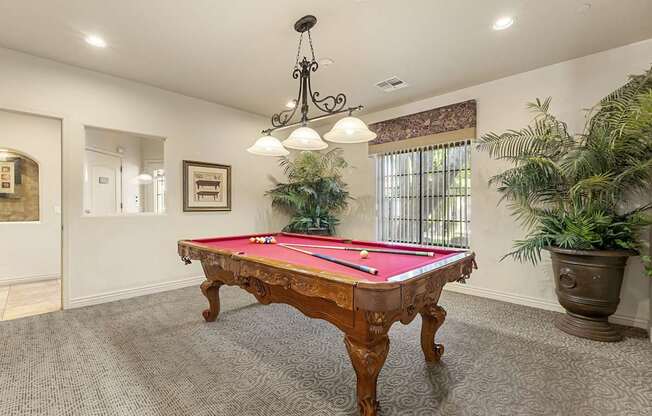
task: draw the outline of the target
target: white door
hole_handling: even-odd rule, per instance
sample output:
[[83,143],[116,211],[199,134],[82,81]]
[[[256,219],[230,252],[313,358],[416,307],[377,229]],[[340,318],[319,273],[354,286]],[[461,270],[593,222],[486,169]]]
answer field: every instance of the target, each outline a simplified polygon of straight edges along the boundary
[[119,157],[90,150],[86,150],[85,179],[85,185],[86,189],[84,201],[84,213],[88,215],[114,215],[122,212],[121,177],[121,171],[122,161]]

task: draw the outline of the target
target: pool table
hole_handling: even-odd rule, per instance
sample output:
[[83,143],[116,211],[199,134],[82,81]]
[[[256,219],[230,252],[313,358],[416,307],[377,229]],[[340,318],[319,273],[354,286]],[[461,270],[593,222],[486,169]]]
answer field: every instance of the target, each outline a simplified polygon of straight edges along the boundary
[[211,322],[216,320],[220,311],[219,290],[222,285],[235,285],[253,294],[261,304],[281,303],[293,306],[307,316],[326,320],[344,332],[344,341],[357,377],[357,402],[361,416],[377,415],[379,405],[376,396],[377,379],[389,351],[388,331],[394,322],[410,323],[418,313],[422,316],[421,346],[427,362],[437,362],[444,351],[443,345],[435,343],[435,333],[443,323],[446,315],[445,310],[437,304],[443,287],[447,282],[466,281],[475,266],[474,252],[430,247],[362,241],[340,238],[283,233],[273,233],[277,243],[312,245],[321,245],[377,249],[417,250],[433,253],[427,256],[370,252],[368,258],[362,259],[359,252],[316,248],[303,249],[378,269],[377,275],[368,273],[288,249],[277,244],[255,244],[249,238],[263,235],[248,235],[178,241],[178,253],[186,264],[194,260],[200,260],[207,280],[201,284],[201,290],[208,301],[209,308],[203,311],[204,320]]

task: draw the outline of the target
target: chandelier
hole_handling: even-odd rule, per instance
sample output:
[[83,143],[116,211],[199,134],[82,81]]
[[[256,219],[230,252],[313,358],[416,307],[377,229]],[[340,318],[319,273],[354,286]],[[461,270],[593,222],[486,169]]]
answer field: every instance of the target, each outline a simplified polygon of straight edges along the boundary
[[[262,131],[263,136],[258,139],[247,151],[253,154],[267,156],[284,156],[289,154],[288,149],[305,150],[309,151],[326,149],[328,145],[314,129],[307,127],[309,123],[337,115],[347,113],[346,117],[340,119],[324,137],[327,141],[338,143],[361,143],[373,140],[376,136],[361,119],[352,116],[353,112],[362,110],[363,106],[346,107],[348,98],[342,93],[321,98],[319,91],[313,91],[311,83],[311,73],[316,72],[319,66],[315,56],[310,30],[314,27],[317,21],[316,16],[308,15],[298,20],[294,26],[295,30],[300,33],[299,42],[295,64],[292,73],[292,78],[299,81],[298,97],[287,104],[288,109],[275,114],[271,118],[272,127]],[[282,142],[271,134],[276,131],[287,129],[293,127],[298,127]],[[305,34],[309,43],[311,57],[310,61],[306,56],[299,60]],[[309,118],[309,107],[310,103],[320,111],[319,115]],[[299,109],[300,117],[298,121],[293,121]]]

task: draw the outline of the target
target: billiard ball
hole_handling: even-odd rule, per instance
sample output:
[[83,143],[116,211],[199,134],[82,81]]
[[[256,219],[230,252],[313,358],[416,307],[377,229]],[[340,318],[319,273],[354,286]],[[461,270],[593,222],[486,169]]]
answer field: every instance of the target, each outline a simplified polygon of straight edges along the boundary
[[271,244],[275,244],[276,243],[276,239],[272,236],[271,238],[270,236],[270,240]]
[[367,252],[369,251],[363,250],[361,252],[360,250],[360,254],[359,252],[361,258],[364,259],[368,258],[369,253]]
[[254,237],[252,237],[248,240],[252,243],[255,243],[256,242],[256,238]]

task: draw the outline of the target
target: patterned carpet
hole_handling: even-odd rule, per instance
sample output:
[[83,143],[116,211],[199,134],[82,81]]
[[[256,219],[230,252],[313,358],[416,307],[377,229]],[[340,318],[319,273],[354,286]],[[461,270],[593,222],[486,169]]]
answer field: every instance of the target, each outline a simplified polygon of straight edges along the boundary
[[[0,323],[0,415],[18,415],[258,415],[263,416],[356,415],[354,374],[345,350],[341,333],[323,321],[311,320],[285,305],[261,306],[240,289],[222,287],[223,311],[217,322],[207,325],[200,316],[205,301],[196,287],[107,304]],[[390,332],[391,349],[379,381],[379,397],[384,415],[644,415],[652,409],[652,344],[634,332],[623,342],[615,344],[594,343],[559,333],[551,323],[554,313],[447,292],[443,293],[441,303],[448,311],[448,318],[437,338],[447,346],[442,364],[425,365],[419,345],[420,318],[407,327],[397,323]]]

